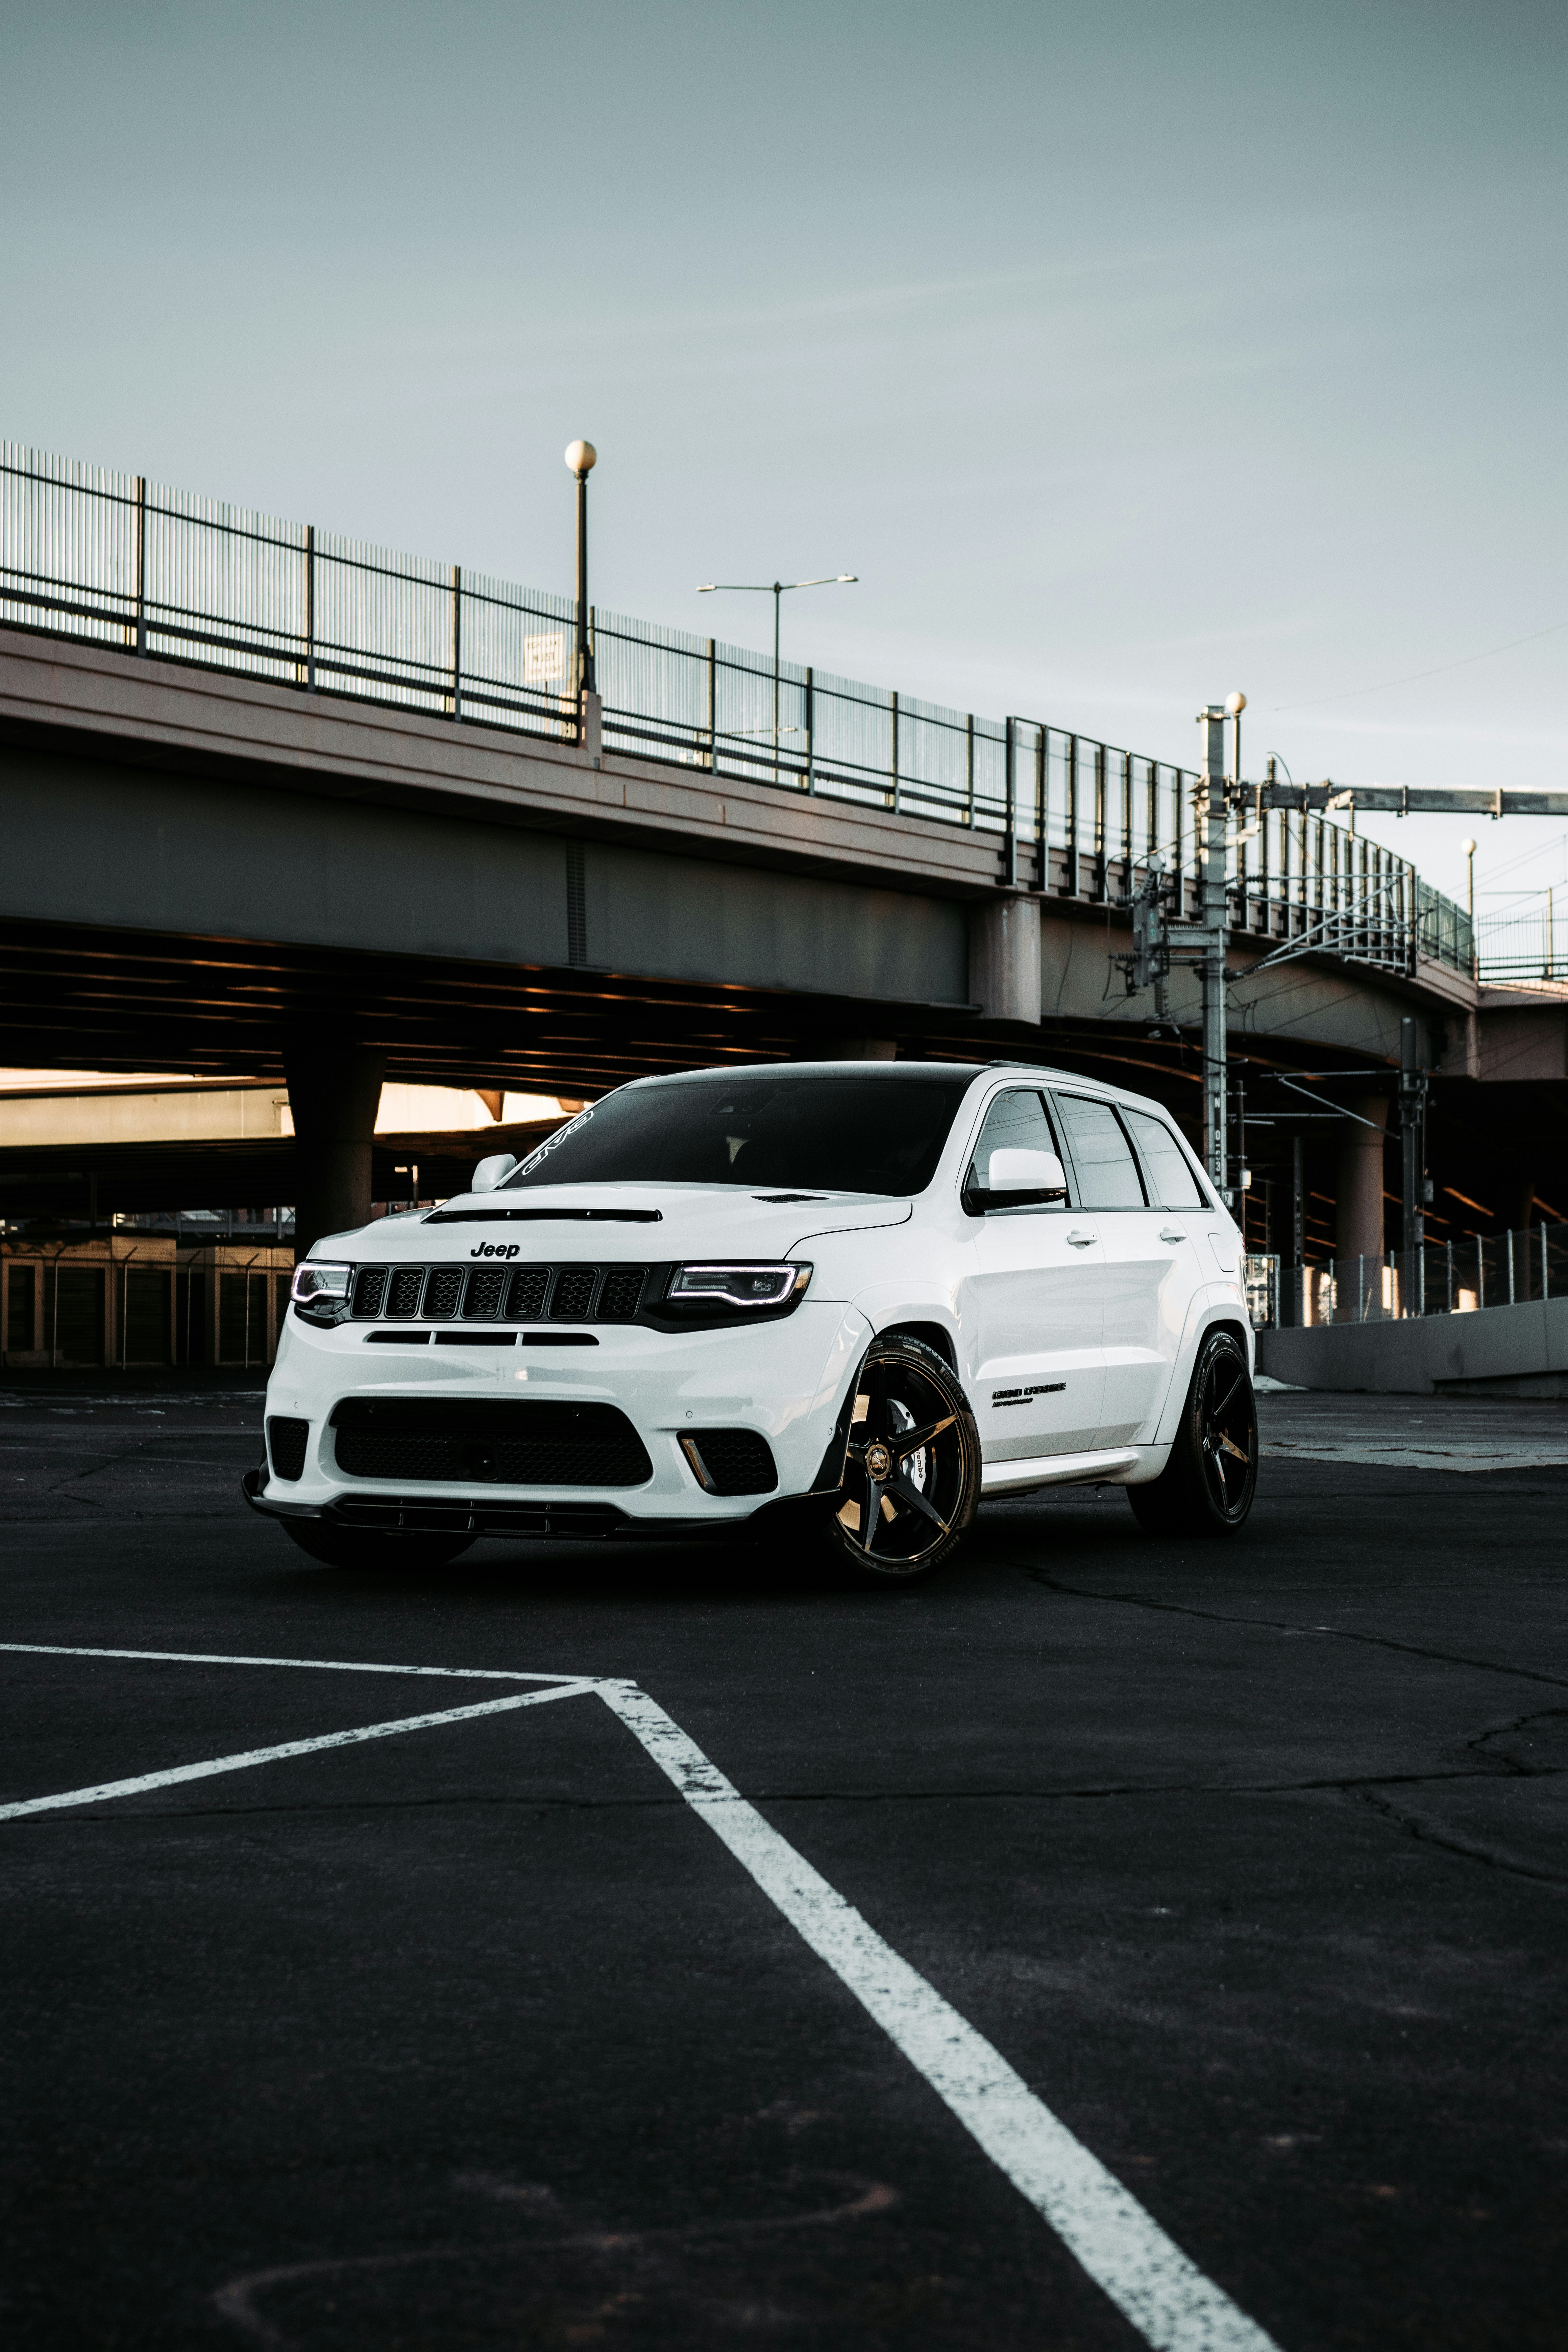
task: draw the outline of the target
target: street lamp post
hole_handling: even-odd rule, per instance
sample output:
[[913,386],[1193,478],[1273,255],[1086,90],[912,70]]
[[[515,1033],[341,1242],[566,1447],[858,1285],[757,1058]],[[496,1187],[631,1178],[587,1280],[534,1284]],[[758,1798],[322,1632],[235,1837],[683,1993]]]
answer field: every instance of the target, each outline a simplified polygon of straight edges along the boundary
[[764,593],[773,594],[774,604],[773,693],[773,735],[776,773],[780,732],[780,612],[783,593],[823,584],[852,584],[858,583],[858,575],[839,574],[786,583],[776,580],[770,583],[702,583],[696,593]]
[[588,625],[587,478],[596,462],[597,453],[593,444],[580,438],[567,446],[563,462],[574,474],[577,488],[576,514],[576,672],[579,700],[595,688]]
[[1479,974],[1479,957],[1475,926],[1475,900],[1474,859],[1478,846],[1477,840],[1468,837],[1460,845],[1467,860],[1468,889],[1468,912],[1470,928],[1472,978]]

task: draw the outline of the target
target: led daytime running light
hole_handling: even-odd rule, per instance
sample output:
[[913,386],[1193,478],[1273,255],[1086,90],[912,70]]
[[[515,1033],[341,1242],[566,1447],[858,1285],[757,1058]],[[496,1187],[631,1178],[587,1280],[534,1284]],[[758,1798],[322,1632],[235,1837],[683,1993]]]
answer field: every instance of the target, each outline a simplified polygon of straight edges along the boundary
[[799,1262],[693,1262],[675,1267],[667,1294],[668,1304],[677,1307],[721,1306],[755,1310],[781,1307],[804,1293],[811,1278],[812,1265]]

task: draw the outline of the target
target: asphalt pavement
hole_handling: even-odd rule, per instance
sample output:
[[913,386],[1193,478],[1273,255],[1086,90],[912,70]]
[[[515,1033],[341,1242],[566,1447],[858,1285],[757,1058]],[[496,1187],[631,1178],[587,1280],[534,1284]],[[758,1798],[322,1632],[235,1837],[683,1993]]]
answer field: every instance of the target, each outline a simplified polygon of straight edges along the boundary
[[[1267,1396],[1260,1499],[1235,1544],[1151,1541],[1114,1489],[987,1506],[963,1562],[917,1591],[861,1594],[810,1561],[724,1547],[482,1544],[437,1575],[318,1567],[240,1503],[238,1475],[258,1457],[261,1397],[248,1388],[106,1378],[0,1390],[0,1642],[50,1647],[0,1651],[0,1805],[142,1781],[138,1789],[5,1818],[0,2331],[9,2347],[271,2347],[271,2352],[771,2347],[1117,2352],[1152,2340],[1103,2231],[1074,2251],[954,2095],[938,2095],[946,2048],[987,2049],[1021,2080],[1013,2138],[1127,2193],[1128,2226],[1193,2266],[1193,2352],[1562,2347],[1565,2301],[1568,1656],[1564,1644],[1568,1404],[1506,1400]],[[607,1682],[636,1685],[739,1797],[689,1802]],[[458,1710],[462,1718],[328,1746],[331,1736]],[[296,1752],[194,1778],[187,1768],[282,1747]],[[949,2022],[922,2042],[919,2003]]]

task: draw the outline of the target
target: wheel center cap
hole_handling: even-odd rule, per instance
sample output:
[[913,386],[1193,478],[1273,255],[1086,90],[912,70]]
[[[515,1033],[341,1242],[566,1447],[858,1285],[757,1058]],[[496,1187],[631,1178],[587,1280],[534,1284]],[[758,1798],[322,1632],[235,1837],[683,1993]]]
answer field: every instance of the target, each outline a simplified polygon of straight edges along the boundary
[[892,1458],[889,1449],[879,1442],[868,1445],[865,1455],[865,1465],[869,1475],[879,1481],[884,1480],[891,1471]]

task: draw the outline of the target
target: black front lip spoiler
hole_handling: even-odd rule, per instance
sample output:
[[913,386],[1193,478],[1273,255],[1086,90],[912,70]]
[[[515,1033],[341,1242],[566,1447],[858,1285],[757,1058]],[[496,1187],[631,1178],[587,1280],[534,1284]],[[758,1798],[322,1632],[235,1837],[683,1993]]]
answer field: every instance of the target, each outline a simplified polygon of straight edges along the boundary
[[611,1504],[515,1502],[485,1497],[459,1498],[382,1495],[340,1497],[323,1506],[270,1498],[262,1494],[268,1474],[264,1466],[245,1473],[240,1486],[247,1503],[263,1516],[315,1520],[347,1530],[389,1535],[464,1535],[492,1538],[605,1540],[710,1540],[805,1515],[816,1517],[825,1498],[794,1497],[771,1499],[742,1517],[638,1520]]

